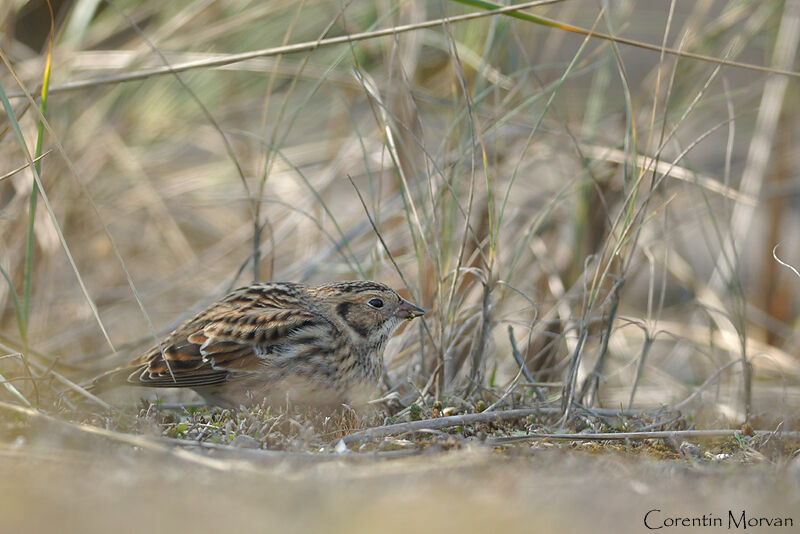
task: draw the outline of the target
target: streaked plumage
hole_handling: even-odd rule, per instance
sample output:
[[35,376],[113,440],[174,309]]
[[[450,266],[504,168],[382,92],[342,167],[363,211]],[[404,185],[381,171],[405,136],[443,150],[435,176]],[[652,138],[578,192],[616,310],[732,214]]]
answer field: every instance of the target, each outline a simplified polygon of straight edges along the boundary
[[316,405],[333,405],[344,402],[360,404],[374,391],[381,373],[383,352],[387,341],[402,321],[424,314],[423,310],[406,301],[390,288],[380,283],[368,281],[348,281],[313,287],[292,283],[259,283],[237,289],[179,326],[160,344],[126,366],[107,372],[94,380],[90,390],[96,393],[124,384],[159,388],[186,387],[194,389],[211,403],[233,407],[265,401],[282,406],[288,400],[294,403]]

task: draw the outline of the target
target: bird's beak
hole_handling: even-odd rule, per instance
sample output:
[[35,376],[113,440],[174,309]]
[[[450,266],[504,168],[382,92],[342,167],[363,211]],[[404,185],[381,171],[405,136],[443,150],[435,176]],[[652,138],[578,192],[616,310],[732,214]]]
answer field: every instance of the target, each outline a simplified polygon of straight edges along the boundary
[[425,314],[424,310],[405,300],[401,298],[401,301],[399,306],[395,313],[395,316],[402,319],[406,319],[410,320],[416,317],[421,316]]

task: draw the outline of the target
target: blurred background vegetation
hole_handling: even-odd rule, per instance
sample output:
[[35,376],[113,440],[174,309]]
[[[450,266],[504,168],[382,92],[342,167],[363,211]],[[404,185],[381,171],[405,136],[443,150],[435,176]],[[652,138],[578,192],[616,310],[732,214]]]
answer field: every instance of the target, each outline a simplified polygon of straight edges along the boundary
[[[463,14],[487,14],[485,5],[447,1],[94,1],[52,1],[55,24],[43,138],[37,150],[40,96],[49,45],[49,8],[43,1],[7,0],[0,5],[0,83],[8,102],[0,126],[0,265],[7,279],[0,286],[0,370],[17,391],[0,389],[0,398],[47,407],[66,386],[53,373],[79,381],[137,355],[192,312],[253,279],[315,282],[366,277],[394,285],[429,311],[424,322],[401,331],[388,348],[386,388],[395,388],[405,401],[442,399],[462,407],[480,402],[510,407],[541,401],[611,408],[674,406],[693,411],[707,425],[727,426],[749,417],[757,425],[800,425],[800,345],[797,334],[799,276],[775,260],[800,265],[799,141],[800,130],[796,51],[800,20],[797,2],[730,0],[651,2],[627,0],[545,2],[524,12],[614,37],[611,41],[548,25],[542,19],[501,14],[458,20]],[[29,221],[34,178],[28,162],[38,154],[44,194]],[[235,55],[262,50],[246,60]]]
[[[748,419],[754,428],[797,431],[800,424],[800,344],[797,321],[800,254],[800,97],[797,60],[800,8],[798,0],[572,0],[535,2],[520,12],[489,13],[490,4],[476,0],[178,0],[2,0],[0,9],[0,391],[0,532],[18,532],[265,531],[300,532],[641,531],[646,510],[663,508],[665,517],[726,516],[727,510],[745,510],[749,516],[787,517],[800,508],[800,460],[788,434],[730,435],[723,441],[630,440],[596,445],[578,440],[497,447],[498,441],[547,431],[580,432],[738,427]],[[384,392],[397,391],[399,402],[372,419],[345,412],[322,419],[276,410],[171,409],[159,403],[112,400],[114,410],[65,398],[60,393],[139,354],[189,315],[236,287],[256,280],[321,281],[367,277],[391,284],[429,312],[396,335],[387,350]],[[526,419],[413,433],[341,450],[341,434],[386,422],[521,407],[541,409]]]

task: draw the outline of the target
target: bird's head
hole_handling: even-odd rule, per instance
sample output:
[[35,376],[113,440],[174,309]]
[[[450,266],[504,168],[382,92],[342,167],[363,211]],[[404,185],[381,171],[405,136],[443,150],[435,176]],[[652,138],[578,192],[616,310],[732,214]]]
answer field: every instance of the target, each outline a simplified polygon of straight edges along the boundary
[[308,289],[310,293],[326,303],[330,308],[332,315],[338,323],[346,328],[356,346],[364,347],[371,351],[382,348],[403,320],[409,320],[425,314],[425,311],[404,299],[394,290],[383,284],[370,281],[349,281],[333,283]]

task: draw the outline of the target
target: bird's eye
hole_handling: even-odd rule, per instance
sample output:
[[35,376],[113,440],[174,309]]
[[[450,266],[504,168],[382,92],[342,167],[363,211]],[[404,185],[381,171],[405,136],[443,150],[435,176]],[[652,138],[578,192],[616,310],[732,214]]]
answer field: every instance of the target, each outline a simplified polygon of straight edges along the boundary
[[382,300],[378,298],[374,298],[370,300],[369,299],[368,303],[371,307],[379,309],[380,308],[382,308],[384,304]]

